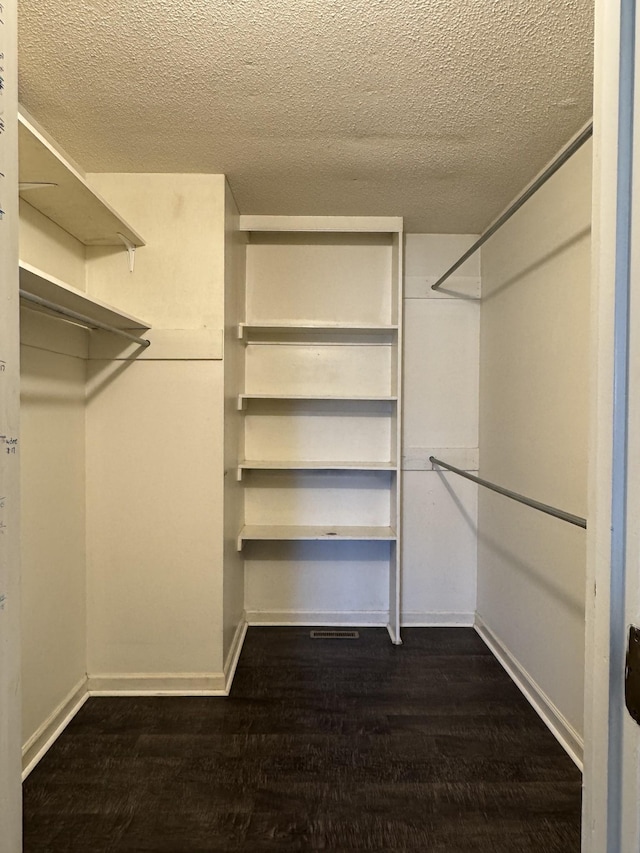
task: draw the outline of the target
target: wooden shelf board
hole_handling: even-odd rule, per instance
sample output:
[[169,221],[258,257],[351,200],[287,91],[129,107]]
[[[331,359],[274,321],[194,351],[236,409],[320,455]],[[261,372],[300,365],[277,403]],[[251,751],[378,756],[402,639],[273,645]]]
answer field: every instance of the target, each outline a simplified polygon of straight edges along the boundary
[[304,332],[308,331],[335,332],[392,332],[398,330],[398,325],[380,324],[356,324],[334,323],[316,323],[267,321],[268,322],[243,322],[239,324],[240,328],[247,331],[257,330],[282,331],[299,331]]
[[70,162],[26,115],[19,113],[19,183],[50,183],[56,185],[21,190],[19,196],[85,245],[115,245],[124,246],[118,234],[122,234],[137,247],[145,244],[143,238],[116,213],[102,197],[92,189],[77,167]]
[[324,232],[347,233],[402,233],[403,227],[403,217],[300,216],[240,215],[240,231],[285,232]]
[[48,300],[66,308],[119,329],[131,331],[140,330],[147,330],[151,328],[150,324],[92,297],[88,294],[75,288],[24,262],[19,261],[20,288],[32,294]]
[[245,541],[389,541],[396,541],[397,533],[390,527],[356,526],[298,526],[276,525],[245,525],[240,532],[238,539],[238,548],[240,551]]
[[366,471],[397,471],[397,466],[391,462],[357,461],[290,461],[286,460],[278,461],[248,460],[243,460],[238,463],[239,469],[252,470],[341,470]]
[[302,401],[333,401],[356,402],[394,402],[398,400],[397,396],[369,395],[304,395],[282,394],[265,394],[243,393],[238,396],[239,405],[242,406],[245,400]]
[[239,323],[238,328],[238,338],[249,344],[267,343],[271,344],[312,343],[333,343],[341,345],[369,343],[373,345],[381,342],[386,345],[393,342],[398,331],[398,325],[368,324],[307,323],[263,322],[265,323]]

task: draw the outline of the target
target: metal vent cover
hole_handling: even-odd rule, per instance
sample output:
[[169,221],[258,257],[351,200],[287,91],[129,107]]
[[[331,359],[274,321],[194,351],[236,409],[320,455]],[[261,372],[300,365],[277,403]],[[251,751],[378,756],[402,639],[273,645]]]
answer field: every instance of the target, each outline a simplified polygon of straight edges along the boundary
[[312,630],[310,633],[310,637],[316,639],[359,639],[359,632],[354,630]]

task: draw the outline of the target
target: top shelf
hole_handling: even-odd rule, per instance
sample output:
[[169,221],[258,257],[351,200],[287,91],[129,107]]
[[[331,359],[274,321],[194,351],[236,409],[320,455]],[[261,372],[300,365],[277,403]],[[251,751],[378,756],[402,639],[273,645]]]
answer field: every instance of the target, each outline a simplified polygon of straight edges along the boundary
[[315,334],[322,335],[337,335],[347,337],[357,335],[371,335],[392,334],[398,332],[398,325],[380,324],[311,323],[274,321],[270,322],[243,322],[238,324],[237,336],[240,340],[244,340],[253,334],[296,335],[311,336]]
[[301,216],[240,215],[240,231],[263,232],[315,232],[338,233],[403,233],[403,217]]
[[[124,245],[120,234],[135,247],[145,245],[142,237],[116,213],[104,199],[91,188],[77,167],[67,159],[23,111],[18,114],[19,128],[19,169],[20,197],[85,245]],[[27,188],[27,184],[52,184],[52,186],[38,186]]]

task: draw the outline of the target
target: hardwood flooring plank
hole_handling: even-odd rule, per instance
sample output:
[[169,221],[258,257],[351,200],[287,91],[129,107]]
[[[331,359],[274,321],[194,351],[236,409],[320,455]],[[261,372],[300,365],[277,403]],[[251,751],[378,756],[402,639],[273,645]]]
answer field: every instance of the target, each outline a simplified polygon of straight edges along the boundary
[[403,647],[392,646],[384,629],[360,629],[360,640],[312,640],[307,628],[249,628],[230,698],[125,697],[90,698],[24,784],[25,853],[130,853],[214,853],[218,851],[312,851],[390,853],[579,853],[581,775],[472,629],[405,629]]

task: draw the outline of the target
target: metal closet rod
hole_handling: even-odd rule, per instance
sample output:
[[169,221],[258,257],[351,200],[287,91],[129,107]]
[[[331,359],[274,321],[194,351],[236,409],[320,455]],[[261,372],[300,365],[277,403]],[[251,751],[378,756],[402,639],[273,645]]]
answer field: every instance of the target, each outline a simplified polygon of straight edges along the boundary
[[471,256],[525,204],[568,159],[593,135],[593,124],[591,120],[570,142],[549,165],[495,221],[485,230],[474,244],[432,285],[431,289],[436,290]]
[[430,455],[429,460],[430,462],[455,473],[467,479],[491,490],[525,505],[582,528],[586,529],[587,525],[587,520],[579,516],[572,514],[522,495],[470,474],[464,471],[434,457]]
[[20,298],[24,300],[69,318],[83,325],[93,328],[98,328],[120,336],[137,344],[142,347],[148,347],[151,341],[136,336],[126,331],[94,319],[66,308],[50,301],[20,289],[19,292]]

